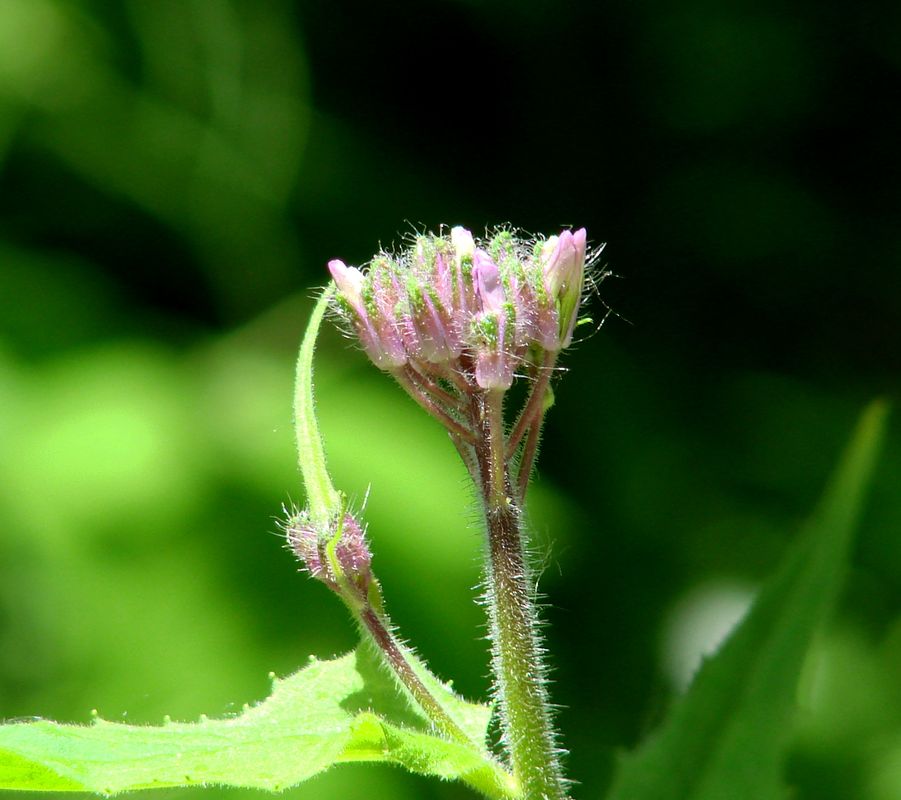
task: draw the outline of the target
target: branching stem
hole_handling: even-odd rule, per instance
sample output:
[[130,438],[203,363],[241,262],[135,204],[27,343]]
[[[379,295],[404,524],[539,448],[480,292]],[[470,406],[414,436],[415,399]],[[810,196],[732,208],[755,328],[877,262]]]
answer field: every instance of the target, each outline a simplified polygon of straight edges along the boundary
[[475,444],[476,439],[472,431],[451,416],[445,408],[435,400],[411,378],[409,374],[403,371],[396,371],[393,376],[407,393],[413,399],[429,414],[438,420],[453,434],[457,436],[462,440],[471,444]]
[[527,430],[529,430],[536,419],[540,421],[543,417],[546,391],[553,371],[553,366],[556,360],[556,353],[545,351],[542,357],[542,361],[536,368],[536,375],[529,395],[509,436],[506,448],[506,455],[508,459],[512,457]]
[[426,375],[422,369],[414,364],[408,367],[409,373],[409,377],[422,387],[427,393],[437,401],[461,413],[465,413],[466,409],[466,405],[459,397],[454,395],[447,391]]

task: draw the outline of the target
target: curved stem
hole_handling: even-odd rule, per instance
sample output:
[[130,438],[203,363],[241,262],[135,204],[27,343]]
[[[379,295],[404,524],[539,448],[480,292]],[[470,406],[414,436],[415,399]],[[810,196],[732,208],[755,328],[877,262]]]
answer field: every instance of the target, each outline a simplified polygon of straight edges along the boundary
[[481,744],[472,741],[444,709],[440,703],[430,692],[416,673],[409,659],[405,648],[399,643],[382,616],[368,605],[359,614],[359,619],[387,660],[396,676],[433,723],[446,737],[481,750]]
[[318,520],[326,520],[334,514],[340,505],[340,497],[332,482],[327,469],[324,451],[315,411],[313,388],[313,355],[322,319],[335,290],[334,284],[330,284],[321,294],[311,316],[300,347],[296,370],[294,405],[294,421],[299,465],[311,514]]
[[521,522],[521,513],[512,495],[510,477],[506,467],[502,405],[503,393],[489,392],[476,397],[482,434],[477,449],[488,532],[488,609],[493,648],[492,663],[500,709],[504,743],[514,774],[523,790],[523,800],[566,800],[565,786],[557,756],[558,751],[546,688],[546,672]]
[[470,772],[463,780],[490,800],[520,800],[519,786],[514,776],[491,754],[482,741],[471,738],[454,718],[441,699],[440,693],[430,687],[422,675],[429,676],[428,672],[409,649],[397,637],[385,612],[368,601],[358,603],[344,601],[379,651],[400,685],[405,689],[438,731],[451,741],[479,753],[485,762],[484,768]]

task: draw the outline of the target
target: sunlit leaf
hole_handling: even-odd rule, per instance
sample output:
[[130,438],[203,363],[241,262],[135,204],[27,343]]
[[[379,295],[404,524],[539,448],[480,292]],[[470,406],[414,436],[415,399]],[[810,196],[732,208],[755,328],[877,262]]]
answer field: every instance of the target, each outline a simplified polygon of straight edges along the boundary
[[[269,698],[233,717],[188,723],[167,721],[161,726],[135,726],[95,719],[92,725],[68,725],[45,721],[19,722],[0,726],[0,789],[111,793],[139,789],[212,784],[257,788],[277,791],[293,786],[340,762],[392,762],[417,773],[464,781],[490,797],[513,796],[508,775],[485,752],[437,737],[375,664],[374,656],[363,647],[331,661],[315,661],[288,678],[275,680]],[[480,742],[485,739],[491,709],[465,702],[440,685],[447,701]]]

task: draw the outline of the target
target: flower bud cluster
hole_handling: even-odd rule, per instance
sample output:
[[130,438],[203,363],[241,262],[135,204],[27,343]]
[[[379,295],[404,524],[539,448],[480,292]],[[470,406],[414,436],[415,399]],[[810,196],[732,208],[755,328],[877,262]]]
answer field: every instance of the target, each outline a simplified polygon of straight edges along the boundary
[[[364,530],[354,517],[348,512],[326,523],[315,522],[308,512],[304,511],[294,515],[286,525],[287,543],[312,577],[322,582],[335,592],[344,596],[349,591],[361,600],[366,598],[373,580],[371,569],[371,554]],[[355,598],[346,596],[349,601]]]
[[586,231],[581,229],[537,240],[525,240],[508,230],[499,231],[485,241],[477,241],[468,230],[455,226],[448,235],[421,234],[400,256],[380,255],[373,259],[365,272],[335,259],[327,265],[338,288],[338,304],[370,359],[381,369],[398,374],[411,364],[420,372],[445,377],[449,370],[470,377],[481,390],[504,390],[510,387],[518,367],[538,351],[557,352],[570,344],[579,311],[586,260]]

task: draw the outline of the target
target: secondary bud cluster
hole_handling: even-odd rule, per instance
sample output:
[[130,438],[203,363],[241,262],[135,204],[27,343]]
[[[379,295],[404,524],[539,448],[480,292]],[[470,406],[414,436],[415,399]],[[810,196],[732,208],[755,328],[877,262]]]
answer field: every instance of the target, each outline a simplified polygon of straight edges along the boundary
[[420,373],[445,378],[449,371],[470,377],[480,389],[504,390],[510,387],[517,367],[540,351],[555,353],[570,344],[581,298],[586,258],[586,231],[582,229],[536,240],[524,240],[508,229],[499,231],[485,241],[476,241],[468,229],[453,227],[448,235],[418,235],[410,248],[395,257],[383,253],[372,260],[365,272],[334,259],[328,267],[338,288],[339,306],[371,360],[380,368],[398,375],[411,365]]
[[371,571],[371,553],[362,527],[350,513],[345,512],[342,517],[323,524],[315,523],[307,512],[300,512],[290,519],[286,527],[288,545],[303,564],[311,576],[322,582],[335,592],[344,595],[348,588],[360,598],[366,598],[373,579]]

